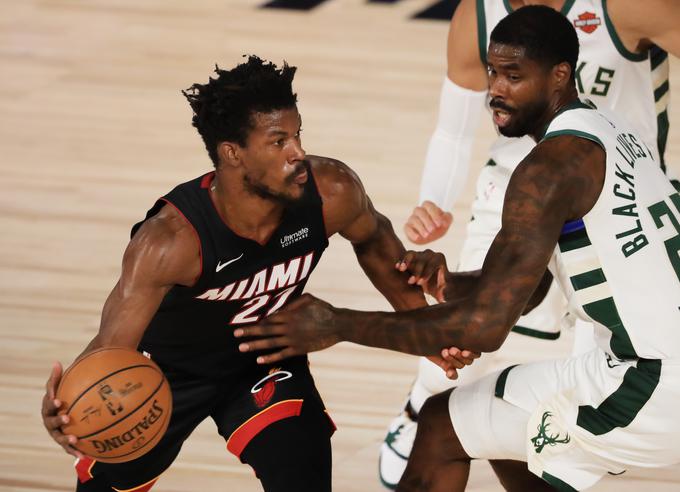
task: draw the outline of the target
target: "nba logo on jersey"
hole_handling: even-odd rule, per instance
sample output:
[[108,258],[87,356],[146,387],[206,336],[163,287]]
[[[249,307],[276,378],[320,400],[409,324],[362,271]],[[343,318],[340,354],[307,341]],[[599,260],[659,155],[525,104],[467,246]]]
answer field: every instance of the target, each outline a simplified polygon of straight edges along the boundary
[[573,22],[575,27],[589,34],[593,33],[601,23],[601,19],[594,13],[586,11],[578,16]]

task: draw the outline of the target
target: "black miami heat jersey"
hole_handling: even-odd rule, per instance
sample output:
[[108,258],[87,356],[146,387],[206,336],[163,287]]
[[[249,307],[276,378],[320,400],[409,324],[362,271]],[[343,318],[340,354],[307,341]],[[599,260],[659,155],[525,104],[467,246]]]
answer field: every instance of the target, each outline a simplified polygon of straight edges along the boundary
[[[162,367],[175,369],[201,376],[220,378],[254,367],[257,354],[238,352],[238,345],[241,341],[232,335],[236,328],[255,323],[276,311],[301,295],[308,278],[328,244],[322,213],[322,201],[308,165],[308,179],[303,197],[299,203],[285,211],[280,224],[265,245],[242,237],[232,231],[221,218],[210,197],[209,188],[214,176],[213,172],[179,185],[157,202],[147,213],[145,220],[155,215],[163,206],[172,206],[182,214],[195,230],[200,244],[202,272],[192,287],[176,285],[166,295],[144,334],[138,349],[150,354]],[[133,226],[132,235],[139,229],[143,221]]]

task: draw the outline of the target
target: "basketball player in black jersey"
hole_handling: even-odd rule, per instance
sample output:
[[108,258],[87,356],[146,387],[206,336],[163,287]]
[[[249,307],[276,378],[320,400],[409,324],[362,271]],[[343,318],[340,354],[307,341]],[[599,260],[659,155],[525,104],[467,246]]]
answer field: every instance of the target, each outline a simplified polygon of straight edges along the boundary
[[[193,123],[203,139],[216,170],[179,186],[157,201],[144,220],[133,227],[132,237],[124,255],[121,277],[104,305],[100,330],[84,352],[107,346],[136,347],[157,362],[172,385],[173,413],[167,433],[154,449],[133,462],[118,464],[97,463],[75,450],[76,437],[62,434],[59,428],[69,417],[56,415],[61,403],[54,396],[62,371],[58,363],[54,366],[43,402],[43,421],[50,435],[69,453],[79,457],[77,492],[123,491],[148,491],[177,455],[185,438],[207,417],[212,417],[230,452],[252,466],[266,491],[327,491],[331,489],[331,449],[329,440],[334,428],[309,372],[306,356],[298,356],[271,367],[256,363],[261,356],[239,352],[233,330],[253,324],[300,296],[306,282],[328,244],[328,236],[339,233],[353,244],[359,263],[372,282],[397,310],[426,305],[420,288],[406,284],[404,275],[392,266],[405,252],[387,219],[375,211],[358,178],[345,164],[333,159],[305,155],[300,142],[301,121],[291,83],[296,69],[285,64],[281,69],[254,56],[230,71],[216,70],[217,76],[184,92],[194,112]],[[439,360],[441,366],[453,372],[471,359]]]

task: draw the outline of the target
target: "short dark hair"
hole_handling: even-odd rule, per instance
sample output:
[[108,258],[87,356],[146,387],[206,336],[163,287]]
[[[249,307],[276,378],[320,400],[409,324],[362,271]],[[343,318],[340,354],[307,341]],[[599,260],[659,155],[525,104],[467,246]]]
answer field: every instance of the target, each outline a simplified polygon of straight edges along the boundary
[[492,31],[490,38],[493,43],[504,44],[524,48],[527,57],[538,62],[547,67],[552,67],[563,62],[569,63],[571,70],[571,78],[574,79],[579,52],[579,43],[575,29],[566,17],[552,8],[545,6],[533,5],[523,7],[513,12],[501,20]]
[[222,70],[216,64],[215,71],[217,77],[210,77],[207,84],[194,84],[188,89],[182,91],[193,111],[192,123],[202,137],[209,155],[215,166],[219,164],[217,149],[219,142],[230,141],[245,147],[248,135],[254,126],[252,116],[256,113],[266,113],[276,110],[294,107],[297,102],[297,95],[292,90],[292,81],[297,68],[289,66],[284,60],[282,69],[253,55],[247,55],[247,61],[229,70]]

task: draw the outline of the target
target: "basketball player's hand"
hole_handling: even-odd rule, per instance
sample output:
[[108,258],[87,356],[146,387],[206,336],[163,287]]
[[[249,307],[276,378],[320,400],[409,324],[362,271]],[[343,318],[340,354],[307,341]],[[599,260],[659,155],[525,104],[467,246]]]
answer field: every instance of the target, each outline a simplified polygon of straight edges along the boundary
[[76,436],[63,434],[60,427],[70,421],[68,415],[58,415],[58,411],[63,403],[56,398],[56,390],[62,375],[62,365],[57,361],[53,366],[50,376],[46,384],[46,391],[42,403],[42,414],[43,424],[52,438],[68,453],[78,458],[84,457],[74,446],[77,441]]
[[473,363],[475,359],[479,358],[482,354],[468,350],[462,350],[456,347],[442,349],[441,358],[450,367],[445,367],[440,364],[438,364],[445,372],[448,379],[457,379],[458,375],[457,369],[460,369]]
[[404,230],[409,240],[417,244],[426,244],[440,238],[447,232],[453,221],[453,215],[449,212],[445,212],[431,201],[424,201],[420,206],[416,206],[404,226]]
[[[419,252],[408,251],[402,260],[395,265],[399,271],[412,273],[407,283],[418,285],[428,294],[432,296],[439,302],[444,302],[446,297],[447,278],[448,270],[444,255],[430,250]],[[443,369],[449,379],[456,379],[458,375],[457,370],[473,363],[482,354],[466,350],[462,350],[456,347],[444,348],[440,356],[429,356],[428,359]]]
[[258,324],[234,330],[234,336],[239,338],[254,337],[264,337],[259,339],[245,341],[239,345],[239,351],[244,352],[250,352],[276,349],[280,349],[272,354],[257,356],[257,364],[270,364],[286,358],[324,349],[339,342],[340,338],[337,334],[335,323],[336,319],[333,306],[309,294],[304,294],[285,308],[262,320]]
[[430,295],[435,298],[438,302],[444,302],[446,298],[446,294],[448,270],[444,255],[428,249],[420,252],[410,251],[406,252],[404,256],[394,267],[401,272],[409,272],[411,275],[408,280],[408,284],[420,286],[426,294]]

